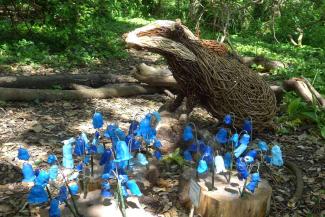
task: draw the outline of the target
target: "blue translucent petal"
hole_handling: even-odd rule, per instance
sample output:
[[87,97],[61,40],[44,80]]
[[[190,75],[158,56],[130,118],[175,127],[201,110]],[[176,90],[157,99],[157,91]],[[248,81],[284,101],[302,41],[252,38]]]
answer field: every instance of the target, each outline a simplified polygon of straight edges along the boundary
[[35,183],[37,185],[43,185],[47,184],[50,178],[49,173],[47,171],[43,170],[42,169],[37,177],[36,176]]
[[253,149],[253,150],[248,151],[246,154],[246,156],[250,156],[251,157],[255,160],[257,158],[258,152],[257,151]]
[[70,185],[69,183],[69,188],[71,192],[72,195],[77,195],[79,190],[79,186],[75,183],[71,183]]
[[184,155],[184,159],[188,161],[193,161],[193,159],[190,151],[189,150],[185,150],[183,154]]
[[106,131],[105,130],[104,135],[106,138],[110,138],[112,139],[113,137],[117,137],[116,136],[114,132],[116,128],[117,128],[119,127],[115,124],[110,124],[109,126],[108,124]]
[[79,136],[76,140],[76,144],[74,150],[74,154],[78,156],[84,155],[85,153],[85,141],[80,137]]
[[92,123],[94,128],[97,129],[101,128],[103,126],[103,122],[104,123],[102,114],[98,112],[95,112],[93,116]]
[[205,141],[199,140],[198,139],[199,151],[203,154],[208,146],[203,142]]
[[91,159],[91,156],[89,155],[85,155],[84,159],[83,160],[84,165],[85,164],[89,164]]
[[204,151],[202,158],[204,160],[210,165],[212,164],[214,159],[213,158],[213,151],[211,147],[209,146],[207,146]]
[[123,197],[128,197],[128,193],[126,188],[123,184],[121,187],[121,189]]
[[112,162],[114,161],[109,161],[105,164],[102,176],[103,179],[107,179],[114,178],[114,176],[112,170],[113,170],[117,167],[115,167],[115,163]]
[[197,145],[194,143],[190,145],[187,149],[189,151],[193,153],[196,153],[197,151]]
[[139,126],[139,122],[137,121],[136,121],[133,120],[130,125],[128,133],[128,135],[135,135],[136,131],[137,130]]
[[53,154],[51,154],[48,156],[47,163],[51,164],[55,164],[57,160],[57,157]]
[[161,142],[159,142],[161,141],[156,139],[153,144],[153,146],[157,149],[161,148],[162,146]]
[[118,139],[121,140],[125,140],[126,136],[124,132],[121,128],[116,128],[114,132]]
[[76,166],[76,170],[80,172],[83,170],[83,163],[82,162],[80,163]]
[[144,166],[148,164],[148,162],[145,155],[141,153],[138,153],[137,156],[137,161],[140,165]]
[[58,172],[58,166],[56,165],[52,165],[49,170],[49,177],[50,181],[55,181],[57,178],[58,174],[59,170]]
[[207,162],[204,160],[200,160],[197,168],[197,172],[200,174],[205,173],[208,169]]
[[250,141],[250,135],[248,134],[243,134],[240,139],[239,143],[242,144],[248,145]]
[[194,139],[193,132],[192,128],[188,125],[184,128],[182,139],[183,138],[184,141],[187,142],[192,141]]
[[98,155],[99,154],[103,154],[105,150],[105,148],[103,144],[99,144],[96,146],[97,150]]
[[157,160],[161,160],[162,159],[162,155],[160,151],[156,150],[155,152],[154,150],[154,156],[155,156]]
[[231,140],[232,141],[235,148],[237,148],[239,144],[239,134],[236,133],[232,135]]
[[225,128],[220,128],[215,136],[215,141],[219,143],[219,144],[223,144],[227,143],[228,139],[227,140],[228,132]]
[[161,118],[160,113],[156,111],[151,114],[155,117],[155,118],[157,122],[160,122]]
[[242,159],[237,159],[236,163],[236,167],[238,174],[238,176],[240,180],[245,179],[249,176],[249,173],[247,169],[246,163],[241,160]]
[[228,115],[225,115],[224,119],[224,123],[227,125],[231,125],[232,121],[232,118],[230,114],[226,114]]
[[28,163],[25,162],[23,165],[22,170],[23,176],[23,180],[21,181],[26,182],[33,182],[35,178],[35,176],[32,165]]
[[258,143],[258,148],[262,151],[268,151],[269,147],[268,149],[268,146],[265,141],[260,140]]
[[18,159],[23,160],[27,160],[25,161],[29,160],[30,156],[28,150],[24,148],[19,148],[18,151]]
[[73,158],[72,153],[72,147],[71,143],[68,143],[63,146],[63,156],[62,163],[63,167],[71,169],[74,168]]
[[234,151],[234,155],[236,159],[237,158],[241,156],[245,151],[247,149],[247,145],[245,144],[241,144],[241,145],[237,147]]
[[226,172],[225,165],[224,166],[224,161],[223,157],[218,155],[219,156],[216,156],[214,160],[215,166],[215,172],[217,173]]
[[99,163],[101,166],[105,164],[110,160],[112,153],[109,149],[106,149],[102,155]]
[[126,145],[125,141],[118,141],[116,145],[116,151],[115,149],[116,155],[116,159],[115,161],[117,162],[122,161],[126,161],[132,158],[131,153],[130,155],[129,150],[127,144]]
[[246,119],[245,121],[244,119],[243,130],[244,130],[248,132],[249,134],[252,130],[252,121],[250,119]]
[[48,201],[48,195],[43,186],[39,185],[34,185],[31,189],[28,195],[27,199],[28,203],[33,204],[38,204],[43,203]]
[[141,142],[135,139],[133,135],[128,135],[125,140],[126,144],[129,146],[131,146],[131,151],[140,150],[141,148]]
[[254,193],[255,189],[258,185],[258,182],[251,181],[246,185],[246,189],[253,193]]
[[271,152],[272,154],[271,161],[270,163],[275,166],[283,166],[284,162],[283,161],[281,148],[277,145],[276,145],[272,147]]
[[58,198],[59,201],[62,202],[66,201],[68,197],[68,194],[66,186],[61,186],[59,191]]
[[49,213],[49,217],[61,217],[61,211],[59,207],[59,200],[55,199],[52,199],[50,203]]
[[232,153],[228,152],[224,155],[224,164],[226,169],[230,169],[231,168],[232,158],[231,154]]
[[141,197],[139,196],[142,196],[142,194],[136,182],[134,181],[136,180],[128,180],[126,184],[129,190],[130,190],[133,195]]

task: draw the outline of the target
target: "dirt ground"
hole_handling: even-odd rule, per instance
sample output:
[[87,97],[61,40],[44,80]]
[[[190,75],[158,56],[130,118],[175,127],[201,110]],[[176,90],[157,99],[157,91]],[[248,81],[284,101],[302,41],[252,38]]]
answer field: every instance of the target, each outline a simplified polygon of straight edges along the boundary
[[[131,120],[135,118],[139,119],[149,112],[157,111],[169,98],[165,95],[155,95],[108,99],[66,102],[59,101],[55,102],[35,102],[27,103],[9,102],[0,105],[0,186],[0,216],[30,216],[29,208],[26,202],[27,189],[15,187],[15,183],[19,182],[22,177],[15,158],[20,145],[28,148],[36,159],[46,160],[47,154],[53,151],[60,158],[62,140],[78,135],[80,132],[93,133],[91,118],[95,110],[100,111],[105,118],[105,123],[118,123],[122,129],[127,129]],[[296,179],[293,173],[285,167],[280,169],[274,168],[262,173],[262,177],[269,180],[273,188],[272,202],[270,216],[276,217],[281,216],[287,217],[292,216],[325,216],[325,172],[324,141],[312,135],[306,130],[302,129],[291,135],[282,136],[274,135],[261,135],[266,141],[279,143],[283,151],[284,159],[293,162],[302,170],[304,186],[302,198],[294,205],[287,203],[296,190]],[[169,188],[161,189],[154,188],[146,189],[146,198],[152,198],[151,202],[142,201],[145,208],[156,215],[160,214],[167,217],[187,216],[189,212],[180,206],[177,195],[178,184],[177,180],[181,171],[176,165],[169,171],[161,173],[162,178],[171,183]],[[131,67],[141,62],[145,62],[152,65],[163,63],[160,56],[134,52],[128,60],[111,61],[94,68],[71,69],[70,71],[56,71],[45,67],[35,71],[27,67],[18,69],[17,73],[27,75],[34,74],[75,73],[115,73],[128,74]],[[211,118],[201,110],[195,110],[189,117],[201,127],[211,126]]]

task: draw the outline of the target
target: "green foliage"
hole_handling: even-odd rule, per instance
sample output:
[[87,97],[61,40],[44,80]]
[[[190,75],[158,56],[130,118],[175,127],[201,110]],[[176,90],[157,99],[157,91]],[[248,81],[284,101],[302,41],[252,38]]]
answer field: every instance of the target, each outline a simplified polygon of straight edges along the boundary
[[185,162],[185,161],[181,155],[180,150],[180,148],[177,148],[175,151],[164,157],[163,161],[168,164],[176,164],[180,166],[183,166]]

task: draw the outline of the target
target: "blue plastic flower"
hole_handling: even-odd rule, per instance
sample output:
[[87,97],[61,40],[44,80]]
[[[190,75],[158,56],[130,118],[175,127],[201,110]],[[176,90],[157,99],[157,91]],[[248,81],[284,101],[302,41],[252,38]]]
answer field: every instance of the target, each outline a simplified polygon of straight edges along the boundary
[[48,156],[47,163],[51,165],[56,163],[57,159],[57,157],[53,154],[51,154]]
[[224,123],[227,125],[231,125],[232,121],[232,118],[230,114],[226,114],[228,115],[225,115],[224,119]]
[[59,200],[55,199],[52,199],[50,203],[49,213],[49,217],[61,217],[61,211],[59,207]]
[[241,156],[245,151],[247,149],[247,145],[245,144],[241,144],[241,145],[237,147],[234,151],[234,155],[236,159],[237,158]]
[[250,141],[250,135],[248,134],[243,134],[240,139],[239,143],[241,144],[248,145]]
[[61,186],[59,190],[59,192],[58,197],[57,197],[60,202],[63,202],[67,200],[68,196],[68,194],[66,186]]
[[223,144],[227,143],[228,139],[227,140],[228,132],[225,128],[220,128],[215,136],[215,141],[219,143],[219,144]]
[[207,162],[204,160],[200,160],[197,168],[197,172],[200,174],[205,173],[208,169]]
[[49,173],[47,171],[43,170],[42,169],[37,177],[36,176],[35,183],[37,185],[46,185],[48,182],[50,178]]
[[161,160],[162,159],[162,155],[160,151],[159,150],[155,150],[157,151],[154,151],[154,156],[155,156],[157,160]]
[[240,134],[236,133],[232,135],[231,140],[235,148],[237,148],[239,144],[239,135]]
[[223,160],[222,156],[219,155],[215,157],[214,161],[215,165],[215,170],[216,168],[215,172],[217,173],[226,172],[225,166],[224,163],[224,158]]
[[81,156],[85,154],[85,146],[86,148],[85,141],[82,139],[84,138],[78,137],[76,140],[76,144],[74,150],[74,154],[78,156]]
[[276,145],[272,147],[271,151],[272,155],[271,157],[271,161],[270,163],[275,166],[283,166],[284,163],[282,157],[282,153],[281,148],[277,145]]
[[49,180],[51,181],[55,181],[57,178],[58,174],[59,170],[58,172],[58,166],[56,165],[52,165],[49,170]]
[[227,152],[224,156],[224,164],[226,169],[230,169],[231,167],[232,161],[232,157],[230,152]]
[[102,114],[98,112],[95,112],[93,116],[92,123],[94,128],[97,129],[101,128],[102,127],[104,123]]
[[110,160],[112,153],[109,149],[106,149],[102,155],[99,163],[101,166],[105,164]]
[[43,186],[39,185],[34,185],[31,189],[28,195],[27,199],[28,203],[33,204],[37,204],[44,203],[48,201],[48,195]]
[[24,148],[19,148],[18,151],[18,159],[23,160],[27,160],[25,161],[29,160],[30,156],[28,150]]
[[184,129],[182,139],[186,142],[192,141],[194,138],[193,134],[193,130],[192,130],[191,126],[187,125]]
[[268,146],[265,141],[260,140],[258,143],[258,148],[262,151],[268,151],[269,147],[268,149]]
[[130,125],[128,133],[128,135],[136,135],[136,132],[139,126],[139,122],[134,120],[133,120]]
[[131,153],[130,155],[129,150],[127,144],[126,145],[125,141],[118,141],[116,145],[116,151],[115,149],[116,154],[116,158],[115,162],[126,161],[132,158]]
[[130,190],[133,195],[141,197],[139,196],[142,196],[142,194],[136,182],[134,181],[136,180],[128,180],[126,184],[129,190]]
[[192,155],[190,151],[189,150],[185,150],[183,154],[185,160],[189,161],[193,161]]
[[161,148],[162,146],[161,142],[159,142],[161,141],[156,139],[153,144],[153,146],[157,149]]
[[74,182],[69,184],[69,188],[71,192],[72,195],[77,195],[79,190],[79,185],[78,187],[77,183]]
[[247,184],[246,189],[247,189],[253,193],[254,193],[255,190],[258,185],[258,182],[260,182],[260,176],[258,172],[255,173],[254,172],[251,176],[251,179],[249,183]]
[[237,159],[236,164],[236,168],[238,173],[238,177],[240,180],[245,179],[249,176],[249,173],[247,169],[246,163],[241,160],[242,159]]
[[63,156],[62,163],[63,167],[70,169],[74,168],[74,164],[72,154],[72,145],[69,143],[68,143],[63,146]]
[[144,166],[148,164],[148,162],[145,155],[141,153],[138,153],[137,156],[137,161],[140,165]]
[[249,133],[253,130],[252,127],[252,121],[249,119],[245,119],[244,122],[243,126],[243,130],[247,131]]
[[23,180],[21,181],[26,182],[33,182],[35,178],[35,175],[31,164],[25,162],[23,165],[22,170],[23,176]]

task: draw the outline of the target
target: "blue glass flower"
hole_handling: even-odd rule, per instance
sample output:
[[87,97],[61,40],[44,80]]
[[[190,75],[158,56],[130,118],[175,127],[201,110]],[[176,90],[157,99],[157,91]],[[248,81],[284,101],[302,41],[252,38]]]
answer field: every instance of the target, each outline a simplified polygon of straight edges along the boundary
[[84,142],[83,138],[79,137],[76,140],[76,144],[74,150],[74,154],[78,156],[81,156],[85,154],[85,140]]
[[24,148],[19,148],[18,151],[18,159],[23,160],[27,160],[25,161],[29,160],[30,156],[28,150]]
[[157,151],[154,151],[154,156],[155,156],[157,160],[161,160],[162,159],[162,155],[160,151],[159,150],[155,150]]
[[253,193],[254,193],[255,190],[258,185],[258,182],[260,182],[260,176],[258,172],[255,173],[254,172],[251,176],[251,179],[249,183],[247,184],[246,189],[247,189]]
[[245,144],[241,144],[241,145],[237,147],[234,151],[234,155],[236,159],[237,158],[241,156],[245,151],[247,149],[247,145]]
[[234,146],[234,148],[237,148],[239,144],[239,135],[240,134],[236,133],[232,135],[231,140]]
[[130,135],[128,135],[125,140],[126,144],[129,146],[131,146],[131,151],[133,151],[140,150],[141,148],[141,142],[136,139],[135,138],[134,136]]
[[151,118],[154,117],[157,123],[160,122],[161,118],[160,113],[156,111],[154,113],[153,111]]
[[49,217],[61,217],[61,211],[59,207],[59,200],[55,199],[52,199],[50,203],[49,213]]
[[26,162],[23,165],[22,170],[23,176],[23,180],[21,181],[26,182],[33,182],[35,178],[35,175],[33,170],[32,165]]
[[93,154],[97,153],[97,146],[95,145],[91,145],[88,149],[88,154]]
[[246,163],[241,160],[242,159],[237,159],[236,164],[236,168],[238,173],[238,177],[240,180],[245,179],[249,176],[249,173],[247,169]]
[[57,157],[53,154],[51,154],[48,156],[47,163],[51,165],[56,163],[57,159]]
[[34,171],[35,176],[37,177],[39,175],[40,171],[39,167],[38,169],[37,167]]
[[276,145],[272,147],[271,151],[272,155],[271,157],[271,161],[270,163],[275,166],[283,166],[284,163],[282,157],[282,153],[281,148],[277,145]]
[[133,120],[130,125],[128,133],[128,135],[134,135],[132,136],[136,135],[136,132],[139,126],[139,122],[134,120]]
[[110,160],[112,153],[109,149],[106,149],[102,155],[99,163],[101,166],[105,164]]
[[226,169],[230,169],[231,167],[232,161],[232,157],[230,152],[227,152],[224,156],[224,164]]
[[86,133],[82,132],[81,134],[81,138],[84,140],[85,146],[86,151],[89,147],[91,145],[89,144],[89,140]]
[[265,141],[260,140],[257,145],[258,145],[258,148],[262,151],[268,151],[269,147],[268,149],[268,146]]
[[192,141],[194,138],[193,134],[193,130],[192,130],[191,126],[187,125],[184,129],[182,139],[186,142]]
[[202,156],[203,161],[204,160],[210,165],[212,164],[214,159],[213,158],[213,151],[211,147],[212,146],[206,146],[206,147]]
[[228,139],[227,140],[228,132],[225,128],[220,128],[215,136],[215,141],[219,143],[219,144],[223,144],[227,143]]
[[128,197],[128,193],[126,187],[127,186],[122,185],[121,188],[122,193],[123,197]]
[[197,172],[200,174],[205,173],[208,169],[207,162],[204,160],[200,160],[197,168]]
[[107,138],[113,139],[111,138],[115,137],[117,141],[117,138],[114,132],[116,128],[117,128],[119,127],[115,124],[111,124],[109,125],[108,125],[104,133],[104,136]]
[[249,150],[251,151],[247,152],[244,158],[245,162],[249,164],[254,162],[257,157],[258,152],[255,150]]
[[116,168],[115,165],[116,164],[112,162],[114,161],[109,161],[105,164],[102,176],[102,179],[109,179],[114,178],[114,175],[112,171],[113,170]]
[[74,182],[69,184],[69,188],[71,192],[72,195],[77,195],[79,190],[79,185],[78,187],[77,183]]
[[144,166],[148,164],[148,162],[145,155],[141,153],[138,153],[137,156],[137,161],[140,165]]
[[68,143],[63,146],[63,156],[62,163],[63,167],[70,169],[74,168],[74,164],[72,154],[72,145],[69,143]]
[[102,114],[98,112],[95,112],[93,116],[92,123],[94,128],[97,129],[101,128],[102,127],[104,123]]
[[265,159],[266,163],[271,163],[271,157],[269,156],[264,156],[264,161]]
[[136,182],[134,181],[136,180],[128,180],[126,184],[128,189],[130,190],[133,195],[141,197],[139,196],[142,196],[142,194]]
[[79,172],[74,172],[73,174],[72,172],[72,176],[71,174],[68,179],[69,181],[76,180],[77,180],[77,179],[79,176]]
[[243,130],[247,131],[249,133],[253,130],[252,127],[252,121],[249,119],[245,119],[244,122],[243,126]]
[[43,186],[39,185],[34,185],[31,189],[28,195],[27,199],[28,203],[33,204],[38,204],[43,203],[48,201],[48,195]]
[[224,123],[227,125],[231,125],[232,121],[232,118],[230,114],[226,114],[228,115],[225,115],[224,119]]
[[226,172],[225,166],[224,164],[224,160],[222,156],[218,155],[219,156],[216,156],[214,161],[215,165],[215,170],[216,168],[215,172],[217,173]]
[[62,141],[62,142],[64,145],[68,144],[72,144],[71,145],[75,142],[75,138],[71,137],[72,138]]
[[60,202],[63,202],[67,200],[68,196],[68,194],[66,186],[61,186],[59,190],[59,192],[58,197],[57,197]]
[[162,146],[161,142],[159,142],[161,141],[156,139],[153,144],[153,146],[157,149],[161,148]]
[[208,145],[205,144],[203,140],[198,140],[199,151],[203,154],[208,146]]
[[250,135],[248,134],[243,134],[240,139],[239,143],[241,144],[248,145],[250,141]]
[[76,166],[76,170],[80,172],[83,170],[83,163],[82,162],[80,163]]
[[113,195],[110,190],[111,187],[110,186],[109,182],[103,181],[105,182],[102,182],[101,196],[104,198],[108,198],[113,196]]
[[116,151],[115,149],[116,154],[116,158],[115,162],[126,161],[132,158],[131,153],[130,155],[129,150],[127,144],[126,145],[125,141],[118,141],[116,145]]
[[190,145],[187,149],[189,151],[193,153],[196,153],[197,151],[197,145],[194,143]]
[[151,129],[150,121],[151,117],[150,115],[146,115],[146,117],[140,121],[139,127],[137,131],[137,136],[140,136],[144,138],[144,139],[148,139]]
[[51,181],[55,181],[57,178],[58,174],[59,170],[58,172],[58,166],[56,165],[52,165],[49,170],[49,180]]
[[90,163],[91,157],[90,155],[85,155],[83,161],[84,164],[88,165]]
[[193,161],[192,155],[190,151],[189,150],[185,150],[183,154],[185,160],[189,161]]
[[118,139],[121,140],[125,140],[126,136],[124,132],[121,128],[116,128],[114,132]]
[[124,174],[125,175],[121,174],[123,175],[120,174],[118,177],[118,178],[122,185],[123,184],[124,184],[129,180],[128,175]]
[[96,147],[98,155],[99,154],[103,154],[105,150],[105,148],[103,144],[98,144]]
[[49,173],[47,171],[43,170],[42,169],[37,177],[36,176],[35,183],[37,185],[46,185],[48,182],[50,178]]

